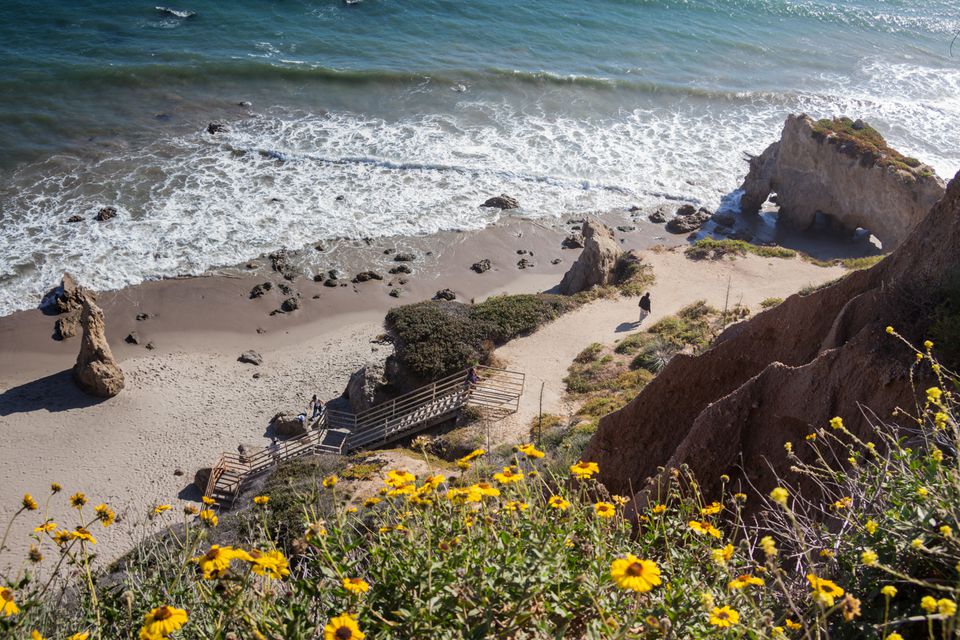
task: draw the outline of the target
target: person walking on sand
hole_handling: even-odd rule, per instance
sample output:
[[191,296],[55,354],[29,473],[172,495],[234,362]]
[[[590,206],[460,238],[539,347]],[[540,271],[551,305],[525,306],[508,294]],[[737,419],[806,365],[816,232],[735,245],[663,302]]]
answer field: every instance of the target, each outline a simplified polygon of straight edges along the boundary
[[311,420],[314,420],[320,416],[323,410],[324,403],[314,394],[311,401],[310,405],[310,409],[312,410]]
[[643,296],[640,299],[639,304],[640,312],[639,317],[638,324],[642,323],[645,318],[649,315],[651,311],[651,307],[650,296],[649,292],[645,292]]

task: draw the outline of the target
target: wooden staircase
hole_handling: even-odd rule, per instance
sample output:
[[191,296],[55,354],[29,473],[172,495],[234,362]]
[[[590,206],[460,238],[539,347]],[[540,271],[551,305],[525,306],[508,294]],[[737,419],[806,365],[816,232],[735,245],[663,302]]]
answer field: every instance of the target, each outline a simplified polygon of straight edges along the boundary
[[306,434],[280,442],[275,446],[247,456],[225,452],[211,471],[204,495],[222,503],[234,501],[248,482],[268,472],[280,462],[309,454],[324,452],[342,454],[361,449],[382,446],[409,436],[454,417],[464,406],[474,406],[488,413],[505,415],[517,411],[524,388],[525,374],[496,368],[478,366],[474,368],[479,381],[473,385],[467,382],[469,370],[461,371],[356,414],[328,410],[316,421],[311,424]]

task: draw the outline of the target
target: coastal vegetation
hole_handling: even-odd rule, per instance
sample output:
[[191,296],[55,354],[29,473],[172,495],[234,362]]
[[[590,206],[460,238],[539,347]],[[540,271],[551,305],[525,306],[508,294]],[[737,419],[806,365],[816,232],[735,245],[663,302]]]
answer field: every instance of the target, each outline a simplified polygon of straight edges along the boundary
[[685,250],[685,254],[688,258],[696,260],[703,259],[718,259],[729,256],[743,256],[749,254],[757,255],[762,257],[781,258],[792,258],[798,255],[796,251],[782,247],[751,244],[742,240],[703,238],[695,242]]
[[860,120],[855,121],[848,117],[820,119],[813,124],[814,135],[820,139],[827,139],[842,144],[846,143],[855,154],[879,166],[893,166],[901,170],[913,173],[923,164],[917,158],[906,156],[889,146],[882,134],[868,124]]
[[[870,438],[859,438],[847,430],[841,415],[811,432],[802,443],[783,443],[795,467],[768,496],[755,495],[723,478],[720,494],[705,496],[685,468],[675,469],[661,487],[632,499],[609,494],[595,480],[599,466],[586,460],[558,467],[552,438],[517,447],[505,462],[480,449],[458,459],[456,471],[418,477],[402,469],[380,469],[380,491],[360,502],[351,501],[348,482],[318,463],[302,486],[303,468],[289,466],[236,516],[238,539],[219,545],[213,541],[227,521],[215,503],[177,513],[168,505],[156,505],[145,515],[169,527],[158,543],[140,546],[112,574],[95,568],[97,530],[122,526],[110,506],[54,484],[43,499],[25,495],[15,517],[35,519],[34,545],[21,567],[4,576],[0,596],[0,633],[10,638],[268,638],[301,639],[547,637],[621,638],[705,637],[879,638],[950,637],[956,628],[960,551],[955,542],[960,519],[956,377],[934,359],[931,342],[915,352],[916,377],[929,376],[936,384],[919,392],[916,407],[899,410],[916,425],[908,435],[876,419]],[[302,508],[285,516],[290,535],[286,542],[277,536],[275,514],[288,493]],[[44,516],[49,503],[62,500],[73,504],[74,522],[53,523]]]

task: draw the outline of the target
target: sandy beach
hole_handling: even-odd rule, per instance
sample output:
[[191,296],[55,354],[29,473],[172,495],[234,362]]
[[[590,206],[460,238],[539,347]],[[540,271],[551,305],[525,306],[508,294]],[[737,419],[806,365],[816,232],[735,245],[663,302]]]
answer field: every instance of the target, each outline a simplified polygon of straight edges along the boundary
[[[391,347],[377,342],[385,312],[394,305],[429,299],[439,288],[452,288],[463,301],[497,294],[551,290],[579,252],[559,247],[572,223],[544,224],[513,220],[484,231],[420,239],[418,258],[400,299],[387,296],[392,278],[333,288],[300,277],[292,284],[301,294],[302,308],[294,313],[270,315],[281,299],[276,292],[254,301],[248,298],[252,285],[281,277],[267,272],[159,281],[99,295],[107,320],[108,338],[127,378],[122,394],[104,402],[82,394],[69,379],[79,339],[58,342],[50,339],[55,318],[33,310],[0,319],[0,427],[5,445],[0,453],[0,480],[10,497],[27,492],[43,497],[50,482],[61,482],[67,494],[83,490],[94,503],[107,502],[123,517],[137,523],[152,505],[199,499],[191,485],[196,469],[213,464],[222,451],[267,445],[266,426],[276,411],[304,411],[313,392],[326,400],[340,395],[350,374],[370,360],[386,358]],[[517,414],[497,424],[492,432],[498,444],[522,441],[538,406],[542,382],[545,412],[566,413],[562,380],[573,357],[591,342],[611,343],[637,329],[635,299],[599,300],[499,349],[498,356],[511,368],[527,373],[527,390]],[[728,284],[730,299],[758,310],[758,301],[839,277],[843,269],[818,267],[798,259],[748,258],[693,262],[680,251],[644,251],[656,274],[650,323],[700,298],[722,307]],[[18,562],[36,518],[21,518],[13,530],[3,562]],[[100,531],[102,557],[111,558],[125,549],[123,526]],[[654,233],[621,233],[624,248],[648,248]],[[238,354],[252,348],[264,357],[260,367],[237,362]],[[52,500],[48,517],[66,518],[65,495]],[[517,269],[517,250],[533,251],[534,268]],[[478,275],[468,267],[480,258],[491,258],[495,269]],[[6,521],[19,505],[12,500],[0,506],[0,521]],[[139,346],[123,341],[131,330],[140,334]],[[368,253],[384,255],[381,247],[371,247]],[[135,320],[138,313],[152,314],[148,320]]]

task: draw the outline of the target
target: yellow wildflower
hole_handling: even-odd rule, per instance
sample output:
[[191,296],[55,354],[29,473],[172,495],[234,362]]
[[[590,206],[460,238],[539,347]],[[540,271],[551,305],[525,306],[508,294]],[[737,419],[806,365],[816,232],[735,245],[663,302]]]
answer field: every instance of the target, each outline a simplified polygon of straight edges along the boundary
[[847,593],[841,602],[841,608],[843,617],[846,622],[850,622],[855,618],[861,616],[860,600]]
[[723,506],[718,502],[714,502],[700,510],[701,515],[707,516],[716,514],[723,510]]
[[841,417],[838,416],[833,418],[829,421],[832,428],[836,430],[842,429],[844,426],[843,421]]
[[159,515],[163,513],[172,509],[171,505],[167,504],[159,504],[161,505],[156,505],[153,509],[152,513],[155,515]]
[[376,505],[381,502],[380,498],[374,497],[369,497],[364,501],[363,505],[366,507],[372,507]]
[[616,513],[616,509],[613,504],[605,502],[599,502],[594,505],[595,515],[606,519],[614,517]]
[[864,565],[869,566],[875,566],[878,562],[878,556],[872,549],[868,549],[863,551],[861,555],[861,561]]
[[446,481],[446,477],[441,474],[434,474],[436,475],[431,475],[425,478],[423,487],[430,490],[435,490],[442,484]]
[[877,531],[878,525],[873,519],[868,519],[864,526],[866,530],[870,535],[874,535]]
[[716,607],[712,609],[709,617],[709,621],[711,625],[721,628],[728,628],[738,623],[739,619],[739,613],[728,606]]
[[884,637],[884,640],[903,640],[903,637],[898,633],[894,632]]
[[709,535],[718,539],[722,537],[722,533],[710,523],[706,521],[690,521],[688,524],[689,528],[700,535]]
[[325,477],[322,482],[323,487],[327,488],[331,488],[335,487],[339,480],[338,476],[336,474]]
[[893,327],[888,325],[886,328],[886,332],[891,335],[895,332]]
[[594,462],[584,462],[582,460],[570,467],[571,474],[581,480],[589,479],[599,473],[599,465]]
[[918,538],[913,539],[911,542],[911,547],[914,549],[919,550],[923,548],[924,544],[923,539],[918,537]]
[[888,598],[892,598],[896,596],[897,590],[895,586],[891,585],[886,585],[880,589],[881,593]]
[[[949,417],[945,412],[940,411],[935,413],[934,418],[934,424],[936,429],[942,430],[946,428],[948,423]],[[941,460],[942,458],[942,451],[941,453]]]
[[208,509],[206,509],[198,513],[198,518],[205,524],[210,527],[214,527],[218,526],[218,517],[216,513]]
[[772,537],[768,536],[763,536],[759,543],[764,552],[767,557],[775,557],[778,553],[777,547],[775,542]]
[[[202,573],[203,579],[212,579],[222,577],[228,571],[231,561],[235,558],[241,557],[233,547],[222,547],[218,545],[212,545],[208,551],[202,556],[195,557],[191,560],[198,565]],[[244,552],[243,556],[247,556]]]
[[925,340],[923,344],[924,348],[928,351],[932,349],[934,345],[934,343],[933,342],[929,340]]
[[254,496],[253,501],[257,506],[265,506],[268,504],[270,499],[269,496],[264,495]]
[[936,599],[931,596],[924,596],[921,600],[920,607],[925,611],[930,614],[934,613],[938,607]]
[[805,436],[805,440],[810,441],[815,441],[818,435],[814,432],[809,434]]
[[57,531],[54,535],[53,539],[55,543],[61,546],[65,545],[74,539],[71,532],[65,529]]
[[66,639],[68,640],[88,640],[90,635],[89,632],[79,632],[74,634],[73,634]]
[[503,506],[507,511],[516,512],[520,512],[525,510],[529,508],[529,506],[526,502],[518,501],[509,501]]
[[364,580],[360,578],[343,578],[343,587],[348,591],[356,595],[366,593],[370,588],[368,583]]
[[852,497],[846,496],[848,497],[843,497],[832,504],[833,508],[840,510],[848,508],[852,506],[853,502]]
[[478,457],[483,456],[486,452],[484,449],[480,448],[474,450],[468,454],[460,459],[466,461],[471,461]]
[[788,618],[785,621],[785,626],[790,630],[796,631],[802,629],[803,625]]
[[919,487],[917,490],[917,495],[921,498],[926,498],[929,494],[929,490],[924,487]]
[[615,559],[611,565],[610,573],[619,588],[639,592],[647,592],[662,583],[660,569],[654,561],[641,559],[629,553],[626,557]]
[[34,511],[38,509],[38,504],[31,495],[31,494],[27,493],[23,495],[22,504],[22,509],[29,511]]
[[54,482],[50,484],[51,492],[51,493],[56,494],[62,491],[62,486],[58,483]]
[[957,608],[956,602],[947,598],[942,598],[937,601],[937,609],[939,614],[952,617],[956,614]]
[[835,553],[831,550],[827,549],[821,549],[819,552],[819,556],[827,558],[831,558],[835,557]]
[[324,628],[324,632],[323,636],[324,640],[362,640],[365,636],[360,629],[353,615],[344,613],[339,616],[332,618]]
[[215,500],[214,499],[207,496],[203,496],[202,499],[202,503],[205,505],[210,506],[214,506],[217,504]]
[[734,552],[734,548],[731,544],[727,544],[724,548],[711,550],[711,555],[715,563],[719,565],[723,565],[730,560]]
[[0,614],[4,617],[11,617],[19,613],[20,610],[14,600],[14,596],[12,591],[6,588],[0,588]]
[[823,605],[829,607],[833,607],[835,598],[844,595],[844,590],[833,582],[829,580],[817,577],[816,575],[811,573],[806,576],[811,586],[815,599]]
[[47,533],[56,529],[57,525],[54,521],[49,520],[34,528],[34,533]]
[[734,499],[740,502],[745,502],[747,498],[747,494],[740,492],[738,492],[733,494]]
[[562,511],[566,510],[570,506],[570,502],[566,500],[560,496],[555,495],[550,497],[548,501],[548,505],[552,508]]
[[612,495],[611,498],[612,502],[618,506],[624,506],[629,503],[630,499],[624,496],[618,495]]
[[88,502],[84,494],[80,492],[76,492],[70,499],[70,505],[78,509],[84,506]]
[[728,583],[728,590],[737,590],[744,589],[749,586],[760,586],[764,585],[764,580],[761,578],[748,573],[737,577]]
[[654,514],[661,514],[665,512],[666,510],[666,506],[662,504],[657,504],[652,508],[651,512]]
[[253,550],[246,557],[239,553],[237,556],[251,563],[251,571],[256,574],[274,579],[281,579],[289,575],[289,564],[283,553],[277,550],[271,550],[264,552]]
[[544,452],[539,450],[532,444],[525,444],[518,447],[518,451],[523,454],[532,459],[539,459],[544,457]]
[[939,531],[942,536],[946,538],[951,538],[953,533],[952,528],[948,525],[943,525],[939,527]]
[[522,481],[524,477],[523,472],[513,467],[503,467],[502,472],[494,474],[493,477],[497,482],[504,485]]
[[939,405],[943,393],[941,389],[937,387],[931,387],[926,390],[927,400],[930,403]]
[[783,506],[786,506],[789,493],[785,488],[781,487],[777,487],[771,491],[770,496],[773,501]]
[[94,545],[97,543],[95,538],[90,533],[86,528],[82,527],[78,527],[70,534],[73,539],[81,540],[81,542],[88,542]]
[[105,504],[101,503],[95,507],[95,512],[103,527],[107,527],[114,523],[116,518],[116,513]]
[[784,448],[789,455],[793,452],[793,447],[792,442],[788,441],[784,443]]
[[165,638],[181,628],[188,620],[187,611],[166,605],[163,605],[152,610],[144,615],[144,623],[140,634],[141,638]]

